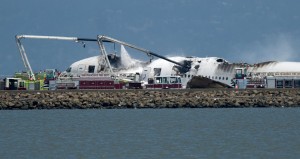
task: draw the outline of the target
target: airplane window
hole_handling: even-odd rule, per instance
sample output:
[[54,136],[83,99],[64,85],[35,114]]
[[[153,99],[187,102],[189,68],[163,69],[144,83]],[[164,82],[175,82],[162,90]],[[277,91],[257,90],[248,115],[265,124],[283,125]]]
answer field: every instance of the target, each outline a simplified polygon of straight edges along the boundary
[[188,75],[188,78],[190,78],[190,75]]
[[219,80],[221,80],[221,77],[219,77]]
[[224,80],[224,77],[221,79]]
[[228,80],[228,77],[226,77],[226,80]]

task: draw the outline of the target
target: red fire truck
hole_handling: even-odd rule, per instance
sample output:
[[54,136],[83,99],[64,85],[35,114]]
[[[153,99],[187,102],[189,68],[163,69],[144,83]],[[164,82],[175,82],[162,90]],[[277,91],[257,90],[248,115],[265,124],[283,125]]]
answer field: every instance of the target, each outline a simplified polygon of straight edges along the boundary
[[181,79],[180,76],[155,76],[154,79],[150,78],[148,80],[148,84],[145,85],[147,89],[181,89],[182,87]]

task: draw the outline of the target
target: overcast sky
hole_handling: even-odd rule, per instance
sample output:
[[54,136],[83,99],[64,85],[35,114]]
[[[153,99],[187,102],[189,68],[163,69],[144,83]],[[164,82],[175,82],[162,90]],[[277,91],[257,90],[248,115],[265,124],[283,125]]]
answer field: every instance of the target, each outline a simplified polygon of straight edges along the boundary
[[[71,36],[89,38],[94,38],[98,35],[106,35],[145,48],[161,55],[170,56],[175,55],[205,57],[213,56],[222,57],[231,62],[246,62],[251,63],[271,60],[290,61],[300,61],[300,1],[296,0],[126,0],[50,0],[1,0],[0,13],[0,75],[12,74],[17,71],[25,70],[13,36],[20,34]],[[56,41],[25,39],[23,42],[30,62],[34,71],[42,70],[48,68],[57,68],[63,71],[72,63],[82,58],[99,55],[98,46],[94,43],[87,43],[87,47],[83,48],[80,44],[68,41]],[[132,54],[135,58],[146,59],[145,54]]]

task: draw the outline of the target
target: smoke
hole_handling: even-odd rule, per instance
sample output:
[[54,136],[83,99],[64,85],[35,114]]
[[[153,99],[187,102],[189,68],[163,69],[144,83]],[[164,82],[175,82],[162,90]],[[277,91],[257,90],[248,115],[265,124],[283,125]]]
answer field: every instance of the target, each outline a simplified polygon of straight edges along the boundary
[[298,60],[299,62],[299,56],[297,50],[296,41],[298,40],[293,39],[291,35],[285,34],[278,34],[280,35],[275,35],[269,36],[264,39],[261,41],[257,41],[247,46],[242,49],[237,49],[240,51],[234,55],[239,57],[235,58],[236,59],[244,61],[244,62],[255,63],[266,61],[293,61]]

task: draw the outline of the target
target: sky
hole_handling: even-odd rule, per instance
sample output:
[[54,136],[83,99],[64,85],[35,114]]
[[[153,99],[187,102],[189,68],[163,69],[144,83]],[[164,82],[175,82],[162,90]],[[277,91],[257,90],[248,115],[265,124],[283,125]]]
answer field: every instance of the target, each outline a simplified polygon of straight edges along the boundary
[[[15,36],[24,34],[33,35],[65,36],[87,38],[95,38],[99,35],[106,35],[138,46],[152,51],[158,54],[167,56],[221,57],[230,62],[241,62],[254,63],[273,60],[284,61],[300,61],[300,1],[296,0],[190,0],[91,0],[25,0],[1,0],[0,11],[0,75],[11,75],[15,72],[25,70],[22,60],[15,41]],[[43,70],[49,68],[56,68],[63,71],[74,62],[87,57],[100,55],[98,45],[93,42],[87,43],[85,48],[80,44],[69,41],[23,39],[22,41],[31,65],[34,71]],[[138,53],[128,50],[134,58],[147,60],[147,56],[142,53]],[[113,52],[113,46],[107,46],[107,49]]]

